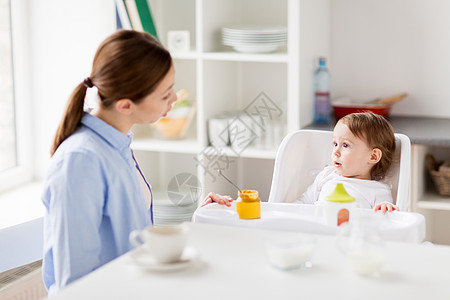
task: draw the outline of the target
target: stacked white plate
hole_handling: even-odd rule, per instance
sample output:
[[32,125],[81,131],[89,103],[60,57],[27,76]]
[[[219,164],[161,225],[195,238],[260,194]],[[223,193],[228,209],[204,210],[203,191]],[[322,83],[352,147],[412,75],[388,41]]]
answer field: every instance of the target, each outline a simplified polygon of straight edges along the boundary
[[168,198],[167,193],[164,197],[162,193],[157,193],[154,195],[153,210],[153,216],[155,225],[163,225],[181,223],[187,221],[191,221],[193,214],[197,208],[197,202],[193,203],[188,203],[178,204],[169,199]]
[[235,26],[230,26],[222,28],[222,43],[228,46],[232,46],[236,51],[246,53],[268,53],[276,51],[281,46],[286,45],[287,41],[287,28],[282,26],[270,26],[248,25],[237,25]]

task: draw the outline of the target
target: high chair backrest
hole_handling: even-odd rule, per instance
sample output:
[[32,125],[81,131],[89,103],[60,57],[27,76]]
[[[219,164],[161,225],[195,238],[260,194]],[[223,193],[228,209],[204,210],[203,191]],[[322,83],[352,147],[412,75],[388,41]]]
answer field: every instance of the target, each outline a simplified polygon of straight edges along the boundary
[[[275,162],[272,183],[268,202],[293,202],[300,197],[313,182],[316,176],[323,168],[331,163],[332,143],[333,131],[307,130],[298,130],[287,135],[283,140],[278,150]],[[401,211],[408,211],[410,202],[409,194],[411,159],[411,146],[409,138],[405,135],[401,134],[395,134],[396,142],[396,149],[392,165],[383,181],[391,187],[393,197],[394,201]]]

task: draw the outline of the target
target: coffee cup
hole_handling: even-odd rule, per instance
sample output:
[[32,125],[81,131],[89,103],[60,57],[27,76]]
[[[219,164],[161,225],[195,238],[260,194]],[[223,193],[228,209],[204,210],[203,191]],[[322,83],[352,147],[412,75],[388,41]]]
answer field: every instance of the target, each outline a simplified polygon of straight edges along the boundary
[[146,253],[154,259],[158,263],[168,263],[175,262],[179,260],[186,246],[188,239],[188,228],[184,225],[167,225],[165,226],[158,226],[148,227],[142,230],[135,230],[130,233],[130,243],[136,247],[142,246]]

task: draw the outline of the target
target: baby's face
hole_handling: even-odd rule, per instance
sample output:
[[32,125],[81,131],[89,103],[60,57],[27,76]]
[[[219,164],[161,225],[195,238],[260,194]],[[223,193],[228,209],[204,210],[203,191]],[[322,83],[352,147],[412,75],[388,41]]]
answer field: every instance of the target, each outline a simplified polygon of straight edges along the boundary
[[333,164],[339,175],[346,177],[353,178],[366,179],[370,180],[371,178],[370,171],[374,164],[371,160],[372,153],[372,149],[369,148],[365,141],[355,136],[344,123],[338,122],[334,129],[333,138],[333,149],[331,157]]

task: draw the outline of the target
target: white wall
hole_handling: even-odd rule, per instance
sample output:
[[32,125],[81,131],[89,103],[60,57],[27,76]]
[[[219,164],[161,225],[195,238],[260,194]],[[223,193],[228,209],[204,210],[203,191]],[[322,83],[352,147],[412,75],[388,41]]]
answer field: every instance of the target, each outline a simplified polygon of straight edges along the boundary
[[331,16],[331,56],[332,90],[333,96],[348,96],[368,98],[406,92],[410,94],[407,99],[394,105],[392,113],[396,115],[413,115],[417,116],[450,117],[450,79],[449,75],[450,65],[450,1],[446,0],[333,0]]
[[93,57],[100,42],[115,30],[115,21],[114,0],[43,0],[33,1],[29,0],[29,9],[31,78],[32,84],[31,91],[33,120],[35,167],[36,177],[42,178],[46,170],[49,158],[49,153],[53,137],[65,107],[68,98],[74,87],[90,74]]
[[[333,97],[348,96],[367,99],[404,92],[410,93],[408,99],[394,105],[393,114],[441,117],[450,118],[450,86],[447,73],[450,68],[450,18],[447,17],[450,10],[450,0],[332,0],[331,18],[330,65]],[[89,74],[94,53],[98,45],[104,38],[115,30],[114,0],[45,0],[33,1],[29,0],[29,13],[32,93],[34,145],[33,149],[35,157],[37,177],[44,176],[49,157],[49,151],[53,137],[68,98],[73,88]],[[310,27],[308,32],[315,32]]]

